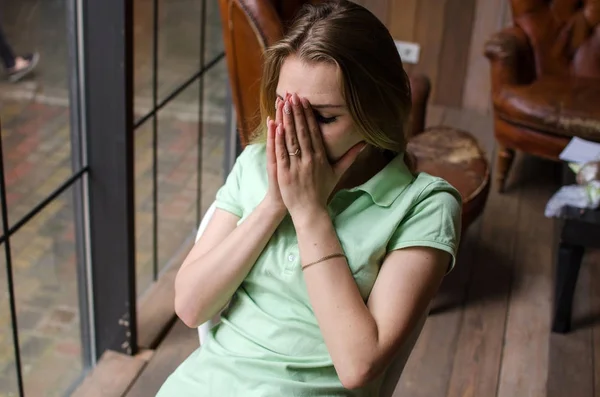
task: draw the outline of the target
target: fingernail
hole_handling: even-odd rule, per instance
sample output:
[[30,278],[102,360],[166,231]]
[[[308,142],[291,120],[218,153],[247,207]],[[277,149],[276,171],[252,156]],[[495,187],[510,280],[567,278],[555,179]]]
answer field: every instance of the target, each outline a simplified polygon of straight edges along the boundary
[[299,104],[299,100],[297,95],[298,94],[294,93],[291,98],[293,104],[297,106]]
[[286,101],[284,107],[284,113],[288,114],[287,115],[291,114],[291,112],[290,105],[288,101]]
[[362,148],[360,149],[359,153],[360,153],[366,149],[367,145],[368,144],[364,144]]
[[310,108],[309,107],[309,103],[307,99],[305,98],[301,98],[302,106],[306,109]]

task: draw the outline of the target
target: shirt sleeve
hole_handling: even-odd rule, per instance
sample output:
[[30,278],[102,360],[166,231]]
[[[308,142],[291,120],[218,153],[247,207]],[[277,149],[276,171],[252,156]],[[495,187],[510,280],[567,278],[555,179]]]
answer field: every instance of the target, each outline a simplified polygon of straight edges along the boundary
[[231,171],[227,177],[224,185],[216,192],[215,207],[227,211],[241,218],[243,217],[243,210],[241,192],[241,184],[245,168],[247,167],[251,157],[256,150],[256,145],[248,145],[237,158]]
[[458,247],[460,239],[462,203],[460,195],[454,188],[445,182],[436,184],[433,188],[425,189],[416,203],[401,222],[392,236],[387,247],[388,252],[399,249],[418,246],[435,248],[449,253],[452,259],[447,272],[451,271],[455,264]]

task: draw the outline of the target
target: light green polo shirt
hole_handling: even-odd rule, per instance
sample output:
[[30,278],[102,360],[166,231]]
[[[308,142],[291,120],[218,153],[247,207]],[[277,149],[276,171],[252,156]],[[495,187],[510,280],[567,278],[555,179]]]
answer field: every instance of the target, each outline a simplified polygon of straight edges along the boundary
[[[219,324],[212,329],[206,343],[192,354],[167,380],[157,395],[161,397],[214,397],[237,396],[243,397],[334,396],[378,396],[379,380],[361,390],[350,391],[343,388],[336,373],[313,312],[302,273],[296,234],[291,219],[287,216],[274,234],[249,274],[234,295]],[[362,297],[366,301],[375,282],[383,259],[389,251],[414,246],[432,247],[451,253],[453,266],[459,241],[461,210],[461,199],[457,191],[442,179],[423,173],[413,177],[399,155],[367,182],[355,188],[338,192],[331,201],[329,212]],[[216,206],[238,216],[241,223],[263,199],[267,191],[266,156],[264,144],[248,145],[238,159],[224,186],[217,193]]]

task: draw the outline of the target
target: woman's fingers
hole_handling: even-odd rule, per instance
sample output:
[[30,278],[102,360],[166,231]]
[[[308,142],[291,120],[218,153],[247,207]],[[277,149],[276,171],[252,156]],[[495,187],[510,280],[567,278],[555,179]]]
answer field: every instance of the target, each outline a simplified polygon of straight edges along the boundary
[[289,168],[290,162],[288,151],[286,146],[285,137],[286,134],[281,124],[279,124],[276,129],[275,136],[275,150],[277,158],[277,166],[281,169],[285,169]]
[[290,157],[294,157],[298,158],[301,154],[300,147],[298,141],[295,125],[294,117],[292,107],[291,98],[285,99],[283,110],[283,125],[285,133],[285,143]]
[[276,126],[282,123],[283,123],[283,107],[284,101],[282,101],[279,97],[276,99],[275,110],[276,108],[275,117],[275,122]]
[[304,111],[304,114],[308,130],[307,134],[310,139],[313,152],[316,153],[324,154],[325,152],[322,139],[322,134],[320,129],[319,124],[316,119],[314,112],[309,102],[306,98],[301,98],[302,107]]
[[276,127],[275,122],[268,117],[267,120],[267,141],[266,145],[267,155],[267,163],[270,170],[275,169],[277,162],[275,150],[275,141]]
[[312,147],[310,134],[303,106],[300,99],[297,94],[294,93],[291,98],[292,109],[295,128],[296,135],[299,146],[302,156],[308,156],[312,151]]

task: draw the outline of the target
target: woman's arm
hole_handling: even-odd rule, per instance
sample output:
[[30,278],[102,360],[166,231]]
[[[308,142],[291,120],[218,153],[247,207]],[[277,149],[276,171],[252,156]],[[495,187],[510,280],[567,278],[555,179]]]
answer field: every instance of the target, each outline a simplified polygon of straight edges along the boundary
[[[224,307],[247,275],[288,211],[282,201],[277,179],[277,166],[274,143],[275,137],[275,129],[281,124],[282,104],[278,108],[276,122],[267,118],[267,133],[266,154],[267,172],[269,184],[265,198],[247,218],[238,226],[239,217],[223,210],[217,209],[202,236],[185,259],[176,277],[175,284],[175,312],[187,326],[196,327],[211,318]],[[241,200],[238,196],[233,200]]]
[[[408,337],[435,294],[442,280],[450,260],[450,254],[432,248],[417,247],[393,251],[385,259],[367,304],[364,303],[345,258],[334,258],[308,267],[303,271],[310,300],[326,344],[341,382],[347,389],[354,389],[365,385],[379,375],[390,364],[396,353]],[[308,264],[333,253],[343,253],[342,249],[329,216],[326,212],[307,214],[304,219],[295,221],[301,258],[304,265]]]
[[236,228],[239,218],[231,213],[217,209],[202,236],[189,253],[176,276],[175,285],[175,312],[188,327],[196,327],[211,318],[224,307],[251,269],[269,240],[285,215],[278,205],[270,205],[268,201],[264,201]]
[[[402,236],[396,236],[391,246],[393,252],[384,260],[367,305],[365,305],[345,259],[334,258],[305,267],[304,274],[310,300],[326,344],[341,382],[347,389],[358,388],[380,374],[409,335],[438,289],[450,261],[450,254],[430,248],[409,248],[394,250]],[[327,201],[337,183],[362,150],[364,143],[358,143],[332,165],[327,158],[320,129],[308,101],[294,94],[284,102],[283,129],[278,127],[275,142],[277,174],[282,199],[290,214],[296,230],[303,267],[331,255],[343,252],[327,209]],[[414,222],[435,225],[428,220],[445,219],[448,214],[456,214],[438,203],[432,209],[441,211],[437,218],[425,218],[419,222],[420,213]],[[431,211],[420,211],[427,216]],[[400,231],[411,231],[406,227]]]

